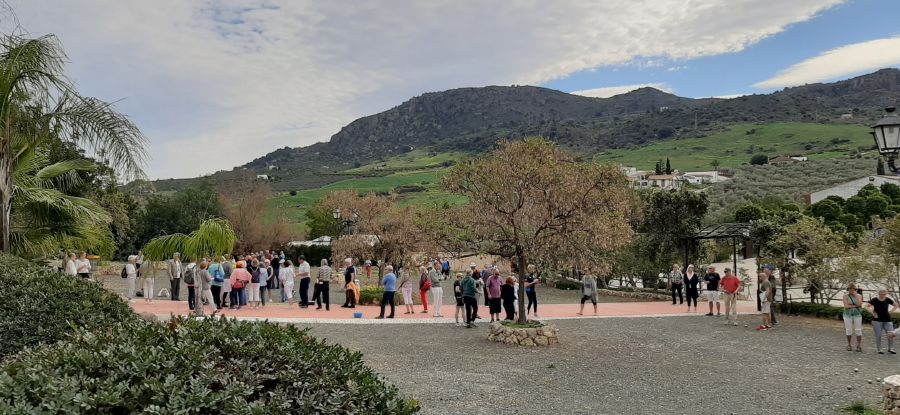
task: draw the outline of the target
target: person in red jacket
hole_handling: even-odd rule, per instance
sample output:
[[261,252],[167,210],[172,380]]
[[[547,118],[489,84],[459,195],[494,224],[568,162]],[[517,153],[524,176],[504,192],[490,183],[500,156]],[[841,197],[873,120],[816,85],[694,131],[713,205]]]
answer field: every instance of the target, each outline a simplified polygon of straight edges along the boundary
[[724,297],[726,318],[726,324],[738,325],[736,318],[737,314],[736,307],[736,302],[738,293],[741,287],[742,283],[734,274],[730,268],[725,268],[724,272],[726,276],[722,279],[720,284],[724,293]]

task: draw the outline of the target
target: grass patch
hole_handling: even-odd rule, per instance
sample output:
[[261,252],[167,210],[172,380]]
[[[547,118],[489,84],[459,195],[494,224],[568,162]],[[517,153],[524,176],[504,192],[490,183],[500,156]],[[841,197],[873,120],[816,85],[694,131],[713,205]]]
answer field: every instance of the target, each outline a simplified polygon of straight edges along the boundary
[[673,168],[683,171],[708,171],[713,169],[710,164],[714,160],[718,160],[721,167],[732,167],[748,164],[753,154],[766,154],[772,157],[783,155],[806,155],[812,159],[828,159],[845,156],[858,147],[871,147],[873,143],[867,127],[861,125],[845,124],[783,123],[773,123],[764,125],[748,124],[737,124],[725,131],[699,138],[690,138],[661,141],[643,147],[628,149],[613,149],[598,154],[595,159],[601,162],[613,162],[642,169],[652,169],[660,159],[669,158]]
[[539,328],[544,326],[544,324],[536,321],[529,321],[525,323],[520,323],[513,321],[500,321],[503,326],[515,329]]
[[852,402],[849,406],[842,408],[842,411],[846,413],[862,415],[879,415],[883,414],[883,412],[868,405],[863,401],[857,400]]

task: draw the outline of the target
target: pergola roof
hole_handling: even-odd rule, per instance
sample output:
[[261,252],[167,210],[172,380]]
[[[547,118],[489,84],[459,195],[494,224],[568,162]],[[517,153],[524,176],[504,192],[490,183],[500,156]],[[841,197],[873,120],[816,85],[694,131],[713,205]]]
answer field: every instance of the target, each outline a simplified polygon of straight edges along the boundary
[[704,228],[695,234],[686,238],[687,239],[695,240],[714,239],[749,238],[751,230],[751,223],[725,223],[721,224],[711,225]]

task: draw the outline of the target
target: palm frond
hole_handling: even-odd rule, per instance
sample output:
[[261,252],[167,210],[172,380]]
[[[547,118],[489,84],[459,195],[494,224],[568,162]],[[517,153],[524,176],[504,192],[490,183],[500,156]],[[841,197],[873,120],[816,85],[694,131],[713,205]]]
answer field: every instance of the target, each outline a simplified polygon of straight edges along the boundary
[[174,234],[170,235],[166,235],[155,238],[150,241],[141,249],[146,259],[154,261],[160,261],[171,257],[176,252],[182,252],[184,248],[188,236],[183,234]]

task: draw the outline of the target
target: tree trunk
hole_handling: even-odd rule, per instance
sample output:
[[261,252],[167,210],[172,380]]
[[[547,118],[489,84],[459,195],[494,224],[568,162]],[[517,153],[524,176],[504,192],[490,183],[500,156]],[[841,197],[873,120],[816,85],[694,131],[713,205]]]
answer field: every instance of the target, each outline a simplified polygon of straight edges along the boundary
[[0,252],[9,252],[11,249],[10,243],[11,221],[12,195],[13,191],[12,176],[12,162],[9,146],[4,146],[3,152],[0,155]]
[[526,295],[525,290],[525,279],[527,274],[526,261],[523,255],[518,255],[518,263],[519,279],[518,283],[519,287],[518,306],[518,316],[517,321],[520,323],[525,323],[527,319],[526,318],[525,299]]

